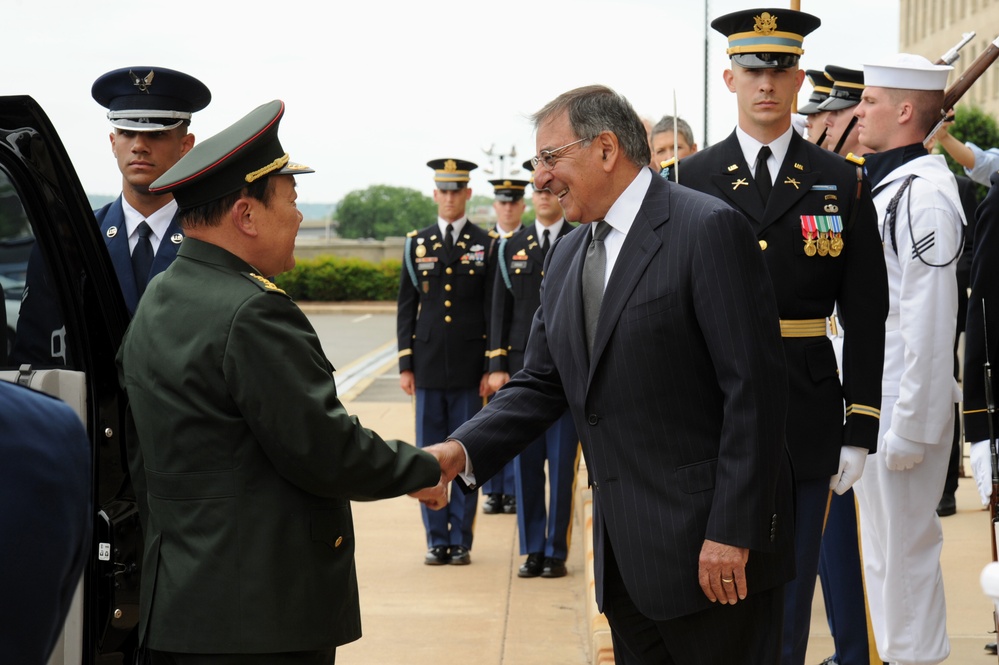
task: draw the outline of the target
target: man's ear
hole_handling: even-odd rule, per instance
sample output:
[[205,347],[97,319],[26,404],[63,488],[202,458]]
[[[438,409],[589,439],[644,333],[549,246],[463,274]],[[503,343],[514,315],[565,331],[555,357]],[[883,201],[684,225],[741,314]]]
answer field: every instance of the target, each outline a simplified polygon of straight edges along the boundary
[[608,173],[613,170],[614,165],[621,154],[620,144],[618,138],[613,132],[605,130],[598,135],[594,140],[594,142],[600,151],[603,168]]
[[195,135],[189,133],[184,136],[181,143],[181,156],[185,155],[195,144]]
[[723,79],[726,85],[730,92],[735,92],[734,78],[734,74],[731,69],[727,69],[723,71]]
[[256,226],[254,214],[255,207],[254,204],[255,200],[248,197],[240,197],[232,207],[229,213],[229,223],[241,234],[246,236],[255,237],[258,235],[259,231]]
[[914,117],[914,107],[911,101],[905,99],[898,107],[898,124],[902,125],[911,122]]

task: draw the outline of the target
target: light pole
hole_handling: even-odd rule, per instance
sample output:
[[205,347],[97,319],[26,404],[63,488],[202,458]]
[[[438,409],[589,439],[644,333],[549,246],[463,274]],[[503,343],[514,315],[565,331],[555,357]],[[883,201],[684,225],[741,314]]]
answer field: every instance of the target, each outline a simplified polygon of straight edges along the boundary
[[[483,152],[489,157],[490,164],[482,169],[485,173],[496,176],[501,179],[508,175],[512,176],[520,172],[520,166],[515,161],[517,154],[515,146],[512,146],[508,153],[498,153],[494,150],[495,144],[491,144],[488,149],[483,148]],[[509,160],[510,168],[508,174],[506,171],[506,161]]]

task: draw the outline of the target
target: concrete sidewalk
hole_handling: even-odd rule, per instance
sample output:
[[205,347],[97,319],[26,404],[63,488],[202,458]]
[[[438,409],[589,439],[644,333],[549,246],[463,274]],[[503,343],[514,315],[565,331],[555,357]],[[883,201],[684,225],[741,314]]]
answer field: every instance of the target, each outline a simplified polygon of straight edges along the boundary
[[[593,634],[602,624],[587,617],[587,607],[593,603],[593,592],[585,573],[584,562],[589,562],[589,537],[581,504],[576,507],[567,577],[559,579],[520,579],[515,574],[523,559],[519,551],[515,516],[477,514],[471,566],[424,566],[426,543],[417,503],[406,496],[394,500],[353,505],[364,638],[338,650],[338,665],[432,664],[473,660],[479,665],[576,665],[614,662],[608,651],[595,649]],[[957,499],[959,514],[942,519],[945,537],[943,562],[953,663],[997,663],[996,657],[984,654],[983,645],[993,640],[991,604],[982,594],[978,582],[980,571],[991,558],[988,517],[980,508],[972,478],[961,479]],[[360,417],[362,423],[386,437],[414,441],[414,414],[409,402],[347,402],[348,411]],[[834,652],[820,592],[816,592],[806,665],[816,665]],[[585,471],[581,471],[576,504],[583,503]]]

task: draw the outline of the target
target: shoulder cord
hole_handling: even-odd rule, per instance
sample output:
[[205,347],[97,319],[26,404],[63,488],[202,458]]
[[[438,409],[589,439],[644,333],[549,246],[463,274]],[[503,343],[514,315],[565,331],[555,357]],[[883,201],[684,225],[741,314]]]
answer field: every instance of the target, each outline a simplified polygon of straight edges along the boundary
[[[948,262],[937,264],[928,262],[922,258],[923,252],[915,245],[915,241],[911,218],[911,190],[909,186],[916,175],[911,173],[905,180],[888,205],[886,211],[886,222],[885,226],[890,232],[893,251],[898,255],[895,231],[898,204],[903,193],[908,189],[907,206],[910,213],[907,220],[910,236],[914,243],[913,250],[916,257],[925,265],[929,267],[944,267],[951,264],[959,258],[963,250],[965,227],[961,224],[961,231],[955,255]],[[882,241],[884,241],[884,227],[882,233]]]
[[418,288],[418,282],[411,254],[412,241],[412,237],[407,237],[406,239],[404,251],[404,261],[412,282],[414,288]]
[[513,292],[512,285],[505,259],[505,249],[507,242],[507,238],[504,237],[500,240],[497,253],[497,257],[498,263],[502,277],[507,289],[512,293]]

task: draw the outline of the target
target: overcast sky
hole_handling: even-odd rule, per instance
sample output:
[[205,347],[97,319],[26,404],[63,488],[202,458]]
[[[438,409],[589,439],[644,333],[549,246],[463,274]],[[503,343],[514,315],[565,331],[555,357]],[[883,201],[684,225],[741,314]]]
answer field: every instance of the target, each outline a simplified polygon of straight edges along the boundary
[[[155,65],[181,70],[201,79],[213,92],[213,103],[195,116],[190,130],[201,139],[220,131],[262,103],[278,98],[288,104],[279,135],[292,160],[313,166],[317,173],[299,178],[299,197],[304,202],[335,202],[352,190],[383,183],[432,191],[432,173],[424,164],[436,157],[459,157],[481,165],[471,176],[475,192],[492,195],[484,148],[506,153],[515,145],[516,165],[534,153],[534,135],[527,117],[564,90],[593,83],[606,84],[626,96],[641,115],[656,119],[672,112],[675,90],[679,115],[689,121],[703,146],[705,0],[508,0],[503,3],[449,0],[297,0],[282,2],[204,0],[192,3],[112,2],[97,0],[4,0],[2,94],[29,94],[39,101],[59,131],[88,193],[113,195],[120,191],[120,176],[110,151],[106,113],[90,96],[91,83],[104,72],[122,67]],[[898,0],[801,0],[801,9],[818,14],[824,25],[805,39],[802,68],[821,68],[828,64],[857,68],[898,50]],[[735,126],[735,99],[721,81],[727,63],[725,38],[709,29],[708,101],[710,142],[722,140]],[[736,0],[708,0],[709,18],[756,5]],[[807,100],[807,81],[799,100]]]

